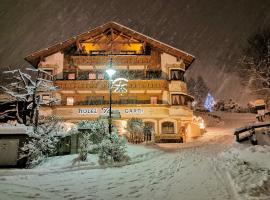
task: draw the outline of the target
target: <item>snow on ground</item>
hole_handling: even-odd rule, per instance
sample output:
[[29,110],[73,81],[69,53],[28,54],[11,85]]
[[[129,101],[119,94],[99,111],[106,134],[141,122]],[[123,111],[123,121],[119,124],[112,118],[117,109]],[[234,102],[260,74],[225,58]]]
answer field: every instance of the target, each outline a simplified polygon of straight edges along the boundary
[[90,155],[88,162],[76,167],[70,164],[75,155],[50,158],[35,169],[24,170],[12,169],[0,169],[0,199],[52,199],[56,200],[61,199],[93,199],[97,200],[102,199],[120,199],[127,200],[131,199],[156,200],[174,199],[193,200],[207,200],[211,199],[222,200],[264,200],[269,199],[270,193],[269,175],[270,166],[269,162],[270,150],[269,146],[252,146],[245,144],[239,144],[234,142],[233,129],[245,123],[253,120],[254,115],[222,114],[224,121],[224,126],[213,127],[209,128],[207,133],[201,138],[192,143],[184,144],[162,144],[150,146],[136,145],[128,145],[128,151],[132,159],[132,163],[128,165],[117,167],[110,167],[100,168],[95,157]]

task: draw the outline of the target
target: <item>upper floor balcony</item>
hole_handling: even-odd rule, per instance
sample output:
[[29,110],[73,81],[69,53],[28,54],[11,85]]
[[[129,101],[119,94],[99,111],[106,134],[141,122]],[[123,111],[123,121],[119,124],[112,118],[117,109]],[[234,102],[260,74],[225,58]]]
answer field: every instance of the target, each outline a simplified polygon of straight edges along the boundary
[[[108,81],[106,80],[57,80],[56,82],[55,80],[55,85],[59,87],[61,91],[62,90],[76,90],[80,91],[97,90],[108,90]],[[166,80],[129,80],[127,86],[127,90],[168,90],[168,81]]]
[[[85,55],[71,55],[73,56],[66,57],[64,60],[64,66],[73,65],[88,65],[92,66],[97,65],[104,65],[108,64],[109,60],[109,59],[108,55],[91,55],[93,56]],[[156,57],[155,56],[147,55],[114,55],[113,58],[113,64],[114,66],[133,65],[142,65],[157,64],[156,62],[158,61]]]

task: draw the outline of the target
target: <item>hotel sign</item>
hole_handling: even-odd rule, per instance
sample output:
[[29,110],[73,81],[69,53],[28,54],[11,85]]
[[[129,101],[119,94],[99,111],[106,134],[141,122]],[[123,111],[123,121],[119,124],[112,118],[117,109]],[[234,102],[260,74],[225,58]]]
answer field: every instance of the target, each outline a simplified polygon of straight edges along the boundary
[[[109,108],[105,107],[106,108],[79,108],[78,113],[82,115],[93,115],[108,114],[109,112]],[[129,108],[127,109],[120,109],[116,111],[120,111],[118,112],[125,114],[133,114],[137,115],[144,114],[144,110],[141,108]],[[115,111],[114,109],[113,111]]]

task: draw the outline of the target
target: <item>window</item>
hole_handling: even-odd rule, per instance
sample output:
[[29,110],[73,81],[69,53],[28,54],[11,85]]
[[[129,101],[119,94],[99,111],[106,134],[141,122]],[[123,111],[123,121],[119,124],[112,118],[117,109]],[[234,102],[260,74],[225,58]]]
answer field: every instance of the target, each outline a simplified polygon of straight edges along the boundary
[[52,80],[53,78],[53,70],[49,69],[44,69],[43,71],[47,73],[42,73],[42,78],[48,80]]
[[162,134],[174,134],[174,123],[172,122],[163,122],[162,125]]
[[69,73],[68,76],[68,80],[75,80],[75,73]]
[[67,97],[66,101],[67,99],[66,104],[67,105],[74,105],[74,98],[72,97]]
[[89,73],[89,80],[96,80],[96,74],[94,73]]
[[104,78],[104,74],[102,73],[98,73],[98,78],[99,80],[103,80]]
[[96,96],[92,97],[94,96],[90,96],[88,97],[87,98],[87,105],[100,105],[104,104],[104,96],[98,96],[94,97]]
[[44,70],[47,74],[52,75],[53,75],[53,70],[49,69],[46,69]]
[[129,97],[128,98],[129,104],[136,104],[137,103],[137,99],[136,96],[131,96]]
[[153,104],[157,104],[157,97],[150,97],[150,103]]
[[48,94],[44,94],[40,97],[42,98],[41,101],[46,104],[48,104],[50,99],[50,95]]
[[187,100],[185,96],[184,95],[176,94],[172,94],[171,99],[172,106],[173,105],[187,105]]
[[181,105],[181,101],[180,96],[179,94],[173,94],[171,99],[172,105]]
[[184,75],[184,71],[180,70],[171,70],[170,76],[171,75],[170,79],[173,80],[179,80],[184,81],[185,80]]
[[126,97],[122,97],[124,96],[120,97],[120,104],[127,104],[128,100],[128,98]]

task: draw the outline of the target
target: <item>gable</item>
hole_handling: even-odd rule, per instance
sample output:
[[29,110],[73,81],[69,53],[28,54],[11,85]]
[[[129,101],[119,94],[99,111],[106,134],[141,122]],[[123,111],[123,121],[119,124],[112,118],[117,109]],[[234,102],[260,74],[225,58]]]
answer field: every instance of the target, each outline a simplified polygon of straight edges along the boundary
[[58,43],[47,48],[39,51],[34,52],[25,57],[25,60],[35,67],[37,67],[39,63],[44,58],[57,52],[65,51],[72,46],[76,47],[78,49],[83,48],[87,51],[96,51],[94,50],[103,51],[101,50],[114,52],[115,49],[121,49],[129,51],[139,51],[143,45],[150,45],[158,49],[162,52],[164,52],[183,60],[187,68],[194,61],[195,57],[185,52],[147,36],[133,30],[129,28],[119,24],[115,22],[109,22],[105,24],[89,31],[71,38],[65,41]]

